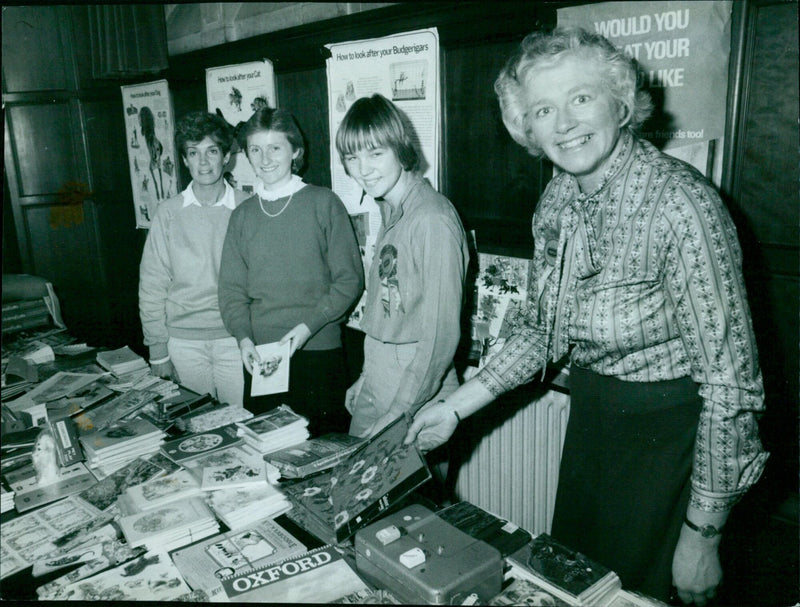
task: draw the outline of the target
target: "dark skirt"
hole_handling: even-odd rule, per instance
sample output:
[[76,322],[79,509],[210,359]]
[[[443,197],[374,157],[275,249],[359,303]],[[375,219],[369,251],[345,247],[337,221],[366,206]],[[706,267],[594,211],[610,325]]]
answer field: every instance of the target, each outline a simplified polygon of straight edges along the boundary
[[244,407],[257,415],[272,409],[282,404],[287,404],[297,413],[309,419],[308,430],[313,438],[329,432],[347,433],[350,422],[350,416],[344,406],[346,390],[349,386],[346,374],[343,348],[325,350],[299,350],[291,357],[290,368],[289,391],[285,393],[252,397],[250,393],[252,377],[245,369]]
[[625,588],[639,591],[666,602],[670,597],[672,559],[688,501],[695,440],[701,405],[697,384],[689,378],[650,383],[626,382],[572,366],[570,373],[570,414],[562,456],[552,531],[554,538],[614,570],[620,577]]

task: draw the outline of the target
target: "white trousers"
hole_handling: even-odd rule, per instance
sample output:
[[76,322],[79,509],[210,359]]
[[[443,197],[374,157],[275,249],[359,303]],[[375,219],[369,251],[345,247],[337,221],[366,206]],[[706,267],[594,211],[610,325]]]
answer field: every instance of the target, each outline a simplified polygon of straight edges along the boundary
[[182,386],[201,394],[210,394],[222,403],[228,403],[235,406],[243,406],[244,377],[240,352],[235,337],[229,337],[212,340],[190,340],[170,337],[167,344],[169,354]]

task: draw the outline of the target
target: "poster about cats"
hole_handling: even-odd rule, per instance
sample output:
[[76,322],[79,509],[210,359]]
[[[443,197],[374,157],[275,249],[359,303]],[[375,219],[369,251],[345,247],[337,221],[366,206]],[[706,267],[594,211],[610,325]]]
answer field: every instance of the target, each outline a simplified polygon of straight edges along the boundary
[[[258,110],[265,107],[276,108],[277,104],[275,78],[272,64],[268,59],[206,69],[207,112],[220,115],[234,128],[241,123],[245,122]],[[248,192],[252,192],[257,180],[244,152],[234,143],[230,160],[225,168],[225,176],[232,187]]]
[[174,141],[174,119],[171,99],[167,80],[158,81],[121,87],[126,129],[128,155],[137,228],[149,228],[158,205],[163,201],[177,194],[179,190],[178,163]]

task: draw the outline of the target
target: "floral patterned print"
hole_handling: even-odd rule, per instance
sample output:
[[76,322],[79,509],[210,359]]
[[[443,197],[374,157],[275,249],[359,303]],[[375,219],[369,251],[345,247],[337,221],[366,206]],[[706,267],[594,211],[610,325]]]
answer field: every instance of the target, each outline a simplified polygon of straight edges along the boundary
[[532,379],[548,360],[558,361],[569,352],[571,362],[600,374],[637,382],[661,381],[689,376],[697,383],[704,404],[698,429],[692,478],[692,504],[707,511],[727,510],[759,478],[768,454],[762,449],[755,416],[763,410],[763,387],[741,268],[741,252],[734,225],[716,190],[692,167],[661,153],[650,144],[625,131],[621,149],[596,191],[582,194],[573,176],[563,173],[551,180],[534,215],[533,287],[529,292],[528,326],[513,337],[477,376],[495,396]]

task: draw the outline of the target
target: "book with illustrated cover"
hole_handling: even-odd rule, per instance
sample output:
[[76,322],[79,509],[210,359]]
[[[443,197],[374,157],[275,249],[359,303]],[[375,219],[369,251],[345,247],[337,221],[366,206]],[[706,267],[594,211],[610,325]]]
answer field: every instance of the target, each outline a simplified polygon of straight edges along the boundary
[[100,382],[96,381],[64,397],[50,401],[46,404],[46,408],[48,419],[52,420],[77,414],[106,399],[112,396],[114,392]]
[[265,470],[267,481],[274,484],[280,479],[280,472],[273,466],[264,460],[262,454],[244,444],[237,444],[183,461],[183,466],[202,482],[205,468],[221,467],[247,466],[261,468]]
[[207,502],[219,519],[225,523],[231,530],[244,528],[259,520],[269,517],[273,518],[290,510],[291,504],[280,490],[269,484],[265,484],[252,487],[239,487],[212,491],[208,493]]
[[494,606],[523,605],[530,606],[563,607],[571,607],[571,604],[564,601],[528,579],[522,578],[516,578],[496,596],[489,600],[489,605]]
[[118,422],[104,428],[86,433],[80,437],[80,441],[86,451],[94,456],[99,457],[132,450],[140,443],[146,442],[159,444],[166,434],[148,420],[137,417],[132,419]]
[[169,472],[157,464],[141,458],[137,458],[120,469],[101,480],[95,485],[77,494],[79,497],[102,511],[106,511],[115,505],[118,497],[129,488],[161,476],[165,476]]
[[196,496],[202,493],[199,483],[192,474],[185,470],[181,469],[175,472],[126,489],[123,495],[129,499],[133,507],[141,511],[159,507],[173,501]]
[[117,375],[144,368],[148,366],[146,361],[127,346],[113,350],[97,352],[96,360],[99,365]]
[[180,571],[188,584],[194,589],[203,589],[209,597],[224,595],[221,579],[247,571],[254,570],[305,552],[308,548],[282,527],[271,519],[263,519],[245,528],[220,534],[175,551],[171,555],[173,561]]
[[176,463],[181,464],[186,460],[240,443],[241,439],[237,434],[237,427],[234,423],[201,433],[188,435],[166,440],[160,450],[170,459]]
[[289,604],[294,603],[322,603],[333,602],[345,596],[360,592],[368,591],[369,587],[348,563],[343,554],[334,547],[328,545],[294,556],[282,561],[223,578],[222,585],[227,599],[232,602],[265,602]]
[[255,348],[261,360],[260,364],[253,362],[253,369],[251,387],[251,396],[266,395],[287,392],[289,388],[290,350],[292,342],[288,341],[283,344],[275,342],[257,345]]
[[204,467],[202,473],[201,488],[206,491],[211,490],[262,485],[267,483],[265,462],[261,461],[260,463],[236,463]]
[[156,398],[157,394],[147,390],[129,390],[99,404],[90,409],[79,413],[73,418],[81,435],[94,431],[101,430],[131,415]]
[[285,478],[302,478],[314,473],[331,468],[357,449],[365,440],[345,433],[330,433],[268,454],[265,458],[268,462],[277,467]]
[[[431,474],[424,458],[415,446],[402,444],[410,422],[403,415],[368,440],[332,469],[297,483],[284,483],[281,488],[294,505],[288,516],[300,524],[308,524],[310,530],[323,540],[332,543],[343,542],[429,479]],[[332,534],[336,541],[328,541]]]
[[64,586],[60,596],[67,600],[100,601],[120,601],[124,600],[155,601],[171,601],[192,592],[166,553],[160,551],[147,553],[138,558],[80,581]]
[[237,422],[238,433],[245,443],[264,454],[279,450],[300,443],[309,438],[308,425],[308,420],[304,417],[297,414],[287,405],[282,405],[245,421]]
[[618,576],[607,567],[590,559],[584,555],[569,548],[552,538],[549,534],[544,533],[537,536],[530,542],[508,557],[509,562],[518,567],[521,573],[553,594],[573,605],[592,605],[603,604],[621,588],[621,582]]
[[120,517],[119,524],[129,545],[134,547],[147,546],[150,550],[160,547],[165,549],[187,544],[217,532],[219,527],[213,514],[200,497],[182,500],[176,500],[162,506],[134,514]]
[[11,488],[14,492],[14,500],[17,511],[24,512],[45,504],[53,502],[80,492],[98,483],[95,477],[83,463],[79,462],[59,471],[58,479],[54,482],[43,485],[37,482],[35,475],[27,477],[17,482],[11,483]]

